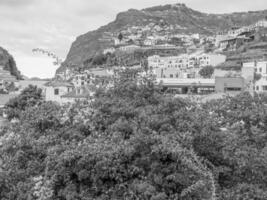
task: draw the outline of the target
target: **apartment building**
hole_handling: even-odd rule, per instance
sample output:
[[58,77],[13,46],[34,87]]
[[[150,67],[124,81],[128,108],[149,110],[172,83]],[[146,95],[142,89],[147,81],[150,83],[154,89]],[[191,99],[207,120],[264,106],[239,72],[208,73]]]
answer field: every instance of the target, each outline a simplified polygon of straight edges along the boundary
[[255,73],[260,75],[262,77],[254,83],[254,90],[257,92],[267,92],[267,61],[258,61],[260,62],[255,61],[253,62],[251,62],[243,63],[243,68],[254,68],[254,71]]
[[197,54],[193,55],[183,54],[179,56],[163,57],[161,57],[157,55],[152,56],[148,58],[148,66],[151,68],[180,68],[184,69],[202,67],[212,65],[210,66],[215,66],[226,61],[226,56],[218,54]]

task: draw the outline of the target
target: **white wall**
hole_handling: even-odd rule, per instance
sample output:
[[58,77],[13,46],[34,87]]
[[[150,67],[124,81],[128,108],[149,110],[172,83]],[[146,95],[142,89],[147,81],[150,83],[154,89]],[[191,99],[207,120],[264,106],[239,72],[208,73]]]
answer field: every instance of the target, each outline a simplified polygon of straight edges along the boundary
[[212,66],[216,66],[226,61],[226,57],[225,55],[215,54],[213,55],[209,55],[209,59],[211,67]]
[[[45,100],[48,101],[54,101],[60,103],[60,104],[65,103],[63,98],[63,101],[61,97],[61,96],[66,94],[72,90],[68,91],[68,87],[45,87]],[[59,94],[57,95],[55,95],[55,89],[58,89],[59,90]]]
[[243,67],[253,67],[255,68],[255,72],[262,75],[264,77],[266,77],[267,75],[267,61],[262,61],[260,62],[251,62],[245,63],[244,62]]

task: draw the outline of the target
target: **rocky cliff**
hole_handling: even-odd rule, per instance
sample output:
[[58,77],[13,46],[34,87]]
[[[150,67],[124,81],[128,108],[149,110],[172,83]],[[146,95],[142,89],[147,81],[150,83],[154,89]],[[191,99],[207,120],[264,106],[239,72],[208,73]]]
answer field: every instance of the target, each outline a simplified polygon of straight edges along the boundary
[[16,63],[12,55],[9,54],[8,51],[1,47],[0,48],[0,65],[4,66],[4,69],[8,71],[18,79],[22,79],[22,76],[20,72],[17,68]]

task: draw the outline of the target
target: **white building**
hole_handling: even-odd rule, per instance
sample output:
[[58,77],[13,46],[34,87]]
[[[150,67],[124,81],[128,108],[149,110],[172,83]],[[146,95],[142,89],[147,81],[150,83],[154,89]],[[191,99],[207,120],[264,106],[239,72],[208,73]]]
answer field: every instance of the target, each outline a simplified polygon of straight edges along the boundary
[[194,54],[188,55],[190,54],[183,54],[179,56],[163,57],[156,55],[149,57],[148,58],[148,66],[151,68],[168,68],[173,67],[185,69],[198,67],[211,66],[216,66],[226,61],[226,56],[218,54],[198,54],[192,55]]
[[255,73],[259,74],[263,77],[267,77],[267,61],[262,61],[258,62],[254,61],[256,62],[251,62],[243,63],[243,67],[254,67],[255,71]]
[[148,39],[144,40],[144,45],[147,46],[152,46],[156,45],[157,40],[156,42],[156,40],[151,38],[146,38]]
[[267,27],[267,20],[262,20],[258,21],[255,25],[257,27],[265,27],[263,28]]
[[60,81],[53,81],[46,84],[45,85],[45,100],[48,101],[53,101],[57,102],[61,104],[68,103],[65,101],[66,100],[61,98],[62,96],[67,94],[73,91],[74,89],[74,87],[72,83]]
[[254,85],[254,90],[257,92],[267,92],[267,61],[263,61],[257,62],[256,61],[254,62],[243,63],[243,68],[250,68],[254,67],[254,72],[261,75],[261,76],[260,80],[256,81]]
[[209,66],[216,66],[226,61],[226,57],[225,55],[217,54],[202,54],[196,57],[200,66],[200,67]]
[[86,85],[88,86],[83,86],[74,88],[72,91],[66,94],[61,96],[62,102],[67,103],[72,103],[76,101],[83,100],[85,100],[94,95],[96,88],[96,87],[92,85],[93,86]]
[[115,52],[116,51],[114,47],[110,47],[112,48],[108,48],[103,51],[103,54],[111,53],[111,54]]

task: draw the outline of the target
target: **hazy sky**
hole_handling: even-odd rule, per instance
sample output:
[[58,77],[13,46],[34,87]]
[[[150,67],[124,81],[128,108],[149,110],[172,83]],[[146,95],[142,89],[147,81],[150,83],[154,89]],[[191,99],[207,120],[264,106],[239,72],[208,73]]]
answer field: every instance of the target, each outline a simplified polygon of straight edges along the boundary
[[32,49],[37,47],[52,51],[64,60],[74,39],[78,36],[114,20],[117,13],[132,8],[140,9],[153,6],[176,3],[185,3],[187,6],[200,11],[211,13],[224,13],[253,10],[260,10],[267,9],[267,0],[223,0],[219,1],[215,0],[185,0],[181,1],[173,0],[0,0],[0,45],[8,50],[14,57],[20,70],[27,76],[32,77],[52,77],[57,67],[52,65],[52,60],[42,55],[32,53]]

